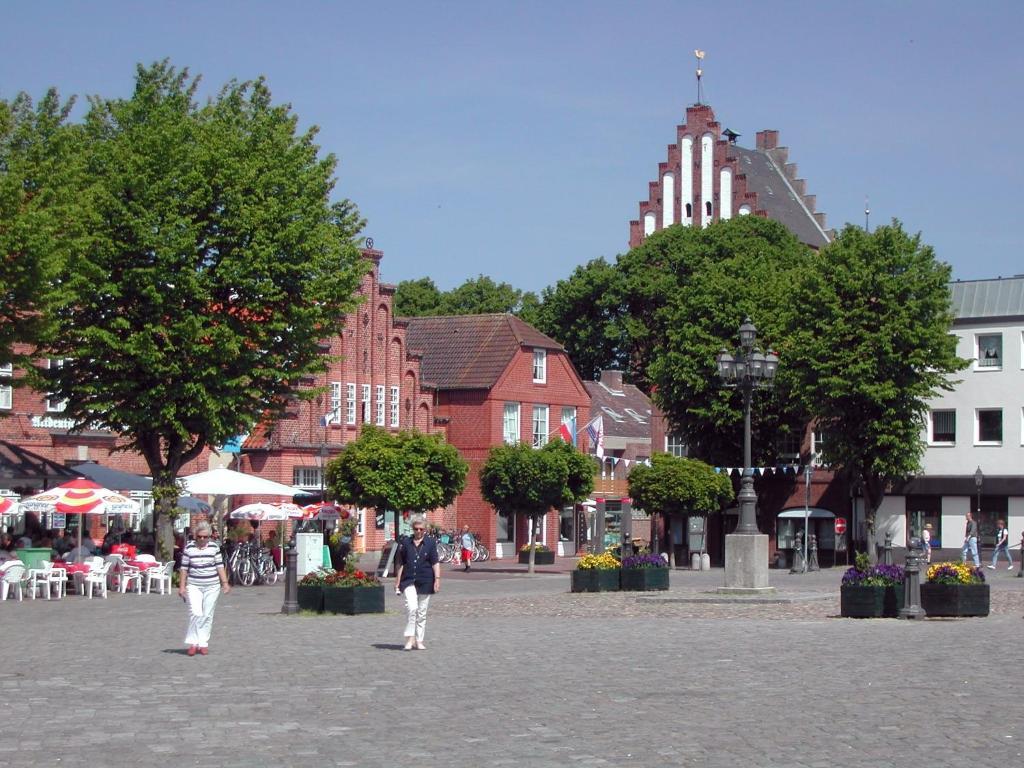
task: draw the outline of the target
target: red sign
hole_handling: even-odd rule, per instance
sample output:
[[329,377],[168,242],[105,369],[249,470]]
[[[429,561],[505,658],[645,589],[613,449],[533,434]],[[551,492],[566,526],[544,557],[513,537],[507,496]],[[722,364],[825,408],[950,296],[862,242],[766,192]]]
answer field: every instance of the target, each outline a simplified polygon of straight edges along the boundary
[[835,534],[840,535],[845,534],[846,530],[846,519],[839,517],[834,520]]

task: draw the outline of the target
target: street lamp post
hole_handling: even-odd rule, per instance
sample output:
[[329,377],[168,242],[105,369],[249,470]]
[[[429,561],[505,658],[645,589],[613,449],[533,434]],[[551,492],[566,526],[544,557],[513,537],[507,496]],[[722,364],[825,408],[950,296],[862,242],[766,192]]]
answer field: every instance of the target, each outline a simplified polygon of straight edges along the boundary
[[757,526],[756,515],[757,497],[753,487],[753,473],[751,453],[751,405],[754,390],[771,389],[779,361],[771,351],[765,353],[756,347],[757,329],[747,317],[739,329],[740,346],[732,353],[723,349],[716,357],[719,376],[726,387],[738,389],[742,393],[744,412],[744,468],[737,500],[739,504],[739,521],[734,533],[726,537],[726,583],[724,591],[738,592],[759,592],[769,590],[767,574],[767,536],[761,534]]

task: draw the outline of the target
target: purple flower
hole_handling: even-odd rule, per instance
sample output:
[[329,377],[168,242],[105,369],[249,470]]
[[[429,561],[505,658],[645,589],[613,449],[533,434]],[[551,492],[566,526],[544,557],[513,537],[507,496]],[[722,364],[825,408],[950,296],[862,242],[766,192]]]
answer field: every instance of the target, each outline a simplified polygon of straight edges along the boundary
[[621,565],[622,569],[662,568],[667,567],[667,563],[661,555],[657,554],[644,554],[642,555],[636,555],[627,557],[622,560]]

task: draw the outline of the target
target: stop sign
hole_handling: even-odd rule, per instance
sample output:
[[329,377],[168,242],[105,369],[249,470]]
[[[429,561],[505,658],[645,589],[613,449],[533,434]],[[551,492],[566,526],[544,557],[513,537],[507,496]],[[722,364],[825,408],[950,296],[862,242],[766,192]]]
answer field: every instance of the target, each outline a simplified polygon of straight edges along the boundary
[[837,517],[834,522],[835,532],[838,535],[843,535],[846,531],[846,518]]

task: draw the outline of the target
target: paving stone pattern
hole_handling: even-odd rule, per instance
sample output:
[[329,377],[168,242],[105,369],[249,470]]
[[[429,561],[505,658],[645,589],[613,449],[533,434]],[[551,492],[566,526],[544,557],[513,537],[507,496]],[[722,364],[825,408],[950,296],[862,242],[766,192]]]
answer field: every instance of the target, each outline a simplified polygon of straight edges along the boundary
[[[1021,765],[1024,744],[1019,687],[1024,579],[992,575],[994,615],[983,619],[906,621],[837,619],[839,569],[801,576],[772,573],[772,583],[785,594],[833,595],[775,606],[642,602],[635,593],[571,595],[564,571],[525,577],[492,563],[468,573],[445,571],[442,593],[432,600],[424,653],[402,651],[403,608],[389,589],[387,615],[351,617],[283,616],[281,586],[237,589],[218,605],[210,657],[188,658],[181,644],[187,614],[178,596],[111,595],[109,599],[7,602],[0,609],[0,768],[91,768],[377,766],[673,766],[786,768]],[[722,582],[722,574],[675,571],[670,597],[704,594]]]

